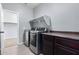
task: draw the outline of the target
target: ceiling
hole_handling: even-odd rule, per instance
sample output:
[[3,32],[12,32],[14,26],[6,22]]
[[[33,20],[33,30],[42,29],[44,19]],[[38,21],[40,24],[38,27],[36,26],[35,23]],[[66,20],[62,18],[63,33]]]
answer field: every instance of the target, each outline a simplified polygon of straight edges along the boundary
[[27,5],[28,7],[33,8],[37,7],[40,3],[27,3]]
[[38,6],[40,3],[2,3],[2,5],[9,6],[15,6],[15,7],[19,5],[24,5],[30,8],[34,8]]

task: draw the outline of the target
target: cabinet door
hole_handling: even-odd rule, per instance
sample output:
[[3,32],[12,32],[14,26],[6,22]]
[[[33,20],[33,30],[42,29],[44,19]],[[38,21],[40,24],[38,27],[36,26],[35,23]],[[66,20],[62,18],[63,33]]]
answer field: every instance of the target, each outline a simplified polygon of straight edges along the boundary
[[55,55],[76,55],[77,53],[76,52],[71,50],[71,48],[64,46],[61,45],[56,43],[55,45],[54,54]]
[[43,54],[50,55],[52,55],[54,51],[53,52],[54,44],[54,40],[53,36],[45,35],[43,35]]
[[52,55],[53,53],[53,48],[52,44],[45,41],[44,43],[43,41],[43,54],[48,55]]
[[56,43],[66,46],[79,51],[79,40],[72,39],[68,38],[58,37],[56,37]]

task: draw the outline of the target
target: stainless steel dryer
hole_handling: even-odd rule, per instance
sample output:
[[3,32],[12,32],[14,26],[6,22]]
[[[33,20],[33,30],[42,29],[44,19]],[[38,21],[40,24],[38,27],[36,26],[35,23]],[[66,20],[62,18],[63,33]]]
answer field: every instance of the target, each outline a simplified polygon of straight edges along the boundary
[[44,16],[37,18],[30,21],[31,30],[30,31],[30,46],[29,47],[32,52],[36,54],[40,54],[40,53],[42,49],[42,35],[41,34],[45,32],[50,32],[51,27],[50,24],[46,23],[45,19],[46,20],[47,20],[51,21],[50,20],[48,17]]

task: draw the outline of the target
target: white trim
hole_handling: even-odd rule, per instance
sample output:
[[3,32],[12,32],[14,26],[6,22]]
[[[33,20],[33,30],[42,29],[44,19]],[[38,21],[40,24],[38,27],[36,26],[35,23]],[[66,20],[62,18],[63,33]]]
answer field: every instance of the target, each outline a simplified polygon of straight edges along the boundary
[[19,41],[19,13],[17,13],[17,45]]
[[21,42],[16,45],[23,45],[25,43]]
[[[3,31],[4,24],[3,23],[4,19],[3,18],[3,9],[1,4],[0,3],[1,15],[1,31]],[[5,33],[1,34],[1,54],[3,54],[4,50],[4,34]]]

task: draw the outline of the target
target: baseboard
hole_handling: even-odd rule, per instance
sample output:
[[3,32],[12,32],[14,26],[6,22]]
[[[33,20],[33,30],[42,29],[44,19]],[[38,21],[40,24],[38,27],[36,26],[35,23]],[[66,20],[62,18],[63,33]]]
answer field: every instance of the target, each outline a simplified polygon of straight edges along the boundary
[[23,42],[19,42],[19,43],[16,44],[18,45],[23,45],[24,43]]

